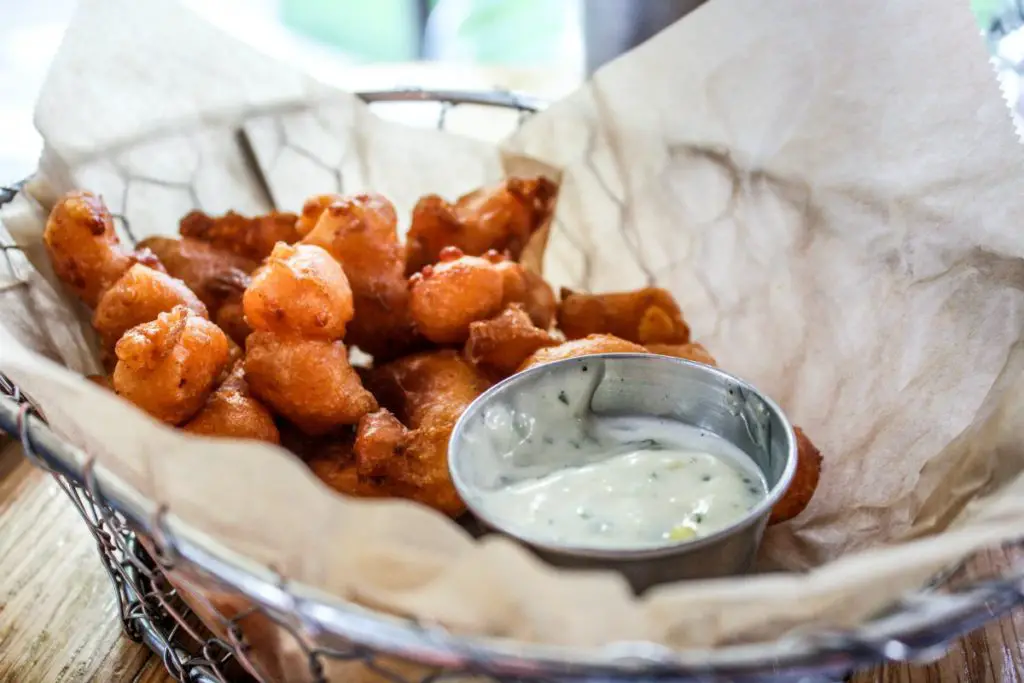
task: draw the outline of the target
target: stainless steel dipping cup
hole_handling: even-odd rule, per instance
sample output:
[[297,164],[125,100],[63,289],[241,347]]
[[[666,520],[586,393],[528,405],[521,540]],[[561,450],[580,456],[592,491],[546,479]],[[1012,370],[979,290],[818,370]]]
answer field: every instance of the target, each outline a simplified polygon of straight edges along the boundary
[[[620,572],[638,593],[654,585],[680,580],[726,576],[748,571],[755,557],[773,505],[780,499],[794,476],[798,457],[795,436],[789,421],[777,405],[746,382],[713,367],[676,358],[646,354],[603,354],[563,360],[531,368],[492,387],[469,406],[455,427],[449,443],[449,466],[454,485],[472,513],[486,526],[519,541],[552,564],[569,568],[614,570]],[[557,462],[540,462],[529,453],[497,453],[490,445],[499,430],[528,430],[536,407],[530,393],[555,391],[581,379],[576,373],[588,373],[586,387],[591,393],[583,408],[597,416],[646,416],[675,420],[721,437],[744,452],[762,473],[767,483],[767,497],[731,526],[709,535],[663,545],[608,549],[562,544],[526,536],[516,529],[515,520],[496,518],[485,507],[486,491],[525,479],[540,477],[560,469],[585,464],[571,461],[572,453]]]

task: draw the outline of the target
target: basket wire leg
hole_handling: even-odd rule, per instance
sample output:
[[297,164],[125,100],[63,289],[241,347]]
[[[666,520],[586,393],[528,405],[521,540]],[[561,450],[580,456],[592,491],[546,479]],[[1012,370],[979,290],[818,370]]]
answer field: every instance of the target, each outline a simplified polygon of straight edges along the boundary
[[[141,636],[131,617],[130,596],[124,581],[117,571],[119,564],[116,554],[116,548],[109,533],[102,526],[103,520],[99,513],[95,500],[60,474],[52,470],[34,451],[28,429],[28,418],[36,413],[34,407],[27,401],[20,404],[17,419],[17,432],[24,453],[34,464],[50,474],[81,516],[95,542],[104,569],[113,587],[123,631],[133,642],[141,642]],[[83,500],[84,496],[88,502],[88,508]]]
[[[223,683],[227,680],[222,676],[212,677],[189,658],[188,654],[175,645],[176,635],[183,626],[188,629],[188,635],[200,644],[207,639],[186,625],[186,617],[169,600],[175,596],[173,589],[167,590],[167,581],[159,566],[137,542],[134,534],[123,518],[106,504],[96,481],[94,459],[88,457],[83,466],[83,487],[49,466],[34,448],[29,427],[30,417],[41,418],[35,408],[12,386],[9,394],[19,401],[15,432],[25,455],[32,463],[52,476],[82,518],[95,542],[104,569],[112,585],[123,633],[134,642],[144,644],[160,656],[163,665],[171,676],[180,681],[196,681],[202,683]],[[156,628],[155,624],[165,614],[173,618],[175,625],[167,629]],[[234,654],[229,646],[223,660]],[[254,676],[260,683],[265,679]]]

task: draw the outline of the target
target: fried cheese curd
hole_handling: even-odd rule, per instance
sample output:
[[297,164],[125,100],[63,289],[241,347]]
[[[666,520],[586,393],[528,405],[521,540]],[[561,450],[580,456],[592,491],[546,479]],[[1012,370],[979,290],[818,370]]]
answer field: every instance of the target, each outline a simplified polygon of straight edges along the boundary
[[568,339],[578,339],[593,334],[608,334],[640,344],[684,344],[690,341],[690,331],[673,296],[664,288],[648,287],[636,291],[593,294],[575,292],[563,287],[557,314],[557,325]]
[[503,306],[519,302],[535,326],[548,331],[554,321],[557,309],[557,303],[553,290],[541,276],[509,258],[508,254],[500,255],[497,251],[491,250],[484,257],[493,263],[503,276]]
[[196,239],[188,238],[177,239],[157,236],[142,240],[138,245],[153,252],[163,265],[168,274],[184,282],[199,298],[212,314],[222,303],[225,296],[224,281],[239,281],[247,283],[248,276],[260,265],[255,261],[238,255]]
[[301,238],[305,238],[315,227],[325,209],[332,204],[344,199],[343,195],[333,194],[320,194],[309,198],[304,203],[297,220],[296,225],[296,230]]
[[242,360],[244,356],[244,348],[238,344],[228,335],[228,355],[229,361],[224,373],[222,375],[218,384],[227,380],[230,375],[234,370],[238,362]]
[[418,490],[403,471],[403,478],[398,479],[382,474],[385,466],[389,469],[395,469],[397,464],[387,462],[395,457],[396,452],[404,449],[409,432],[390,411],[381,409],[365,416],[360,421],[360,448],[363,456],[357,457],[355,450],[357,440],[355,434],[341,434],[316,444],[305,444],[306,462],[316,477],[333,490],[350,496],[364,498],[403,498],[416,500]]
[[208,398],[197,414],[183,426],[183,431],[206,436],[256,440],[276,444],[280,443],[280,435],[271,413],[266,407],[251,395],[245,376],[243,363],[239,362],[234,365],[227,378]]
[[279,243],[264,263],[253,275],[249,286],[243,296],[243,307],[246,320],[253,329],[278,334],[320,339],[340,339],[344,337],[347,325],[354,315],[353,296],[348,280],[340,264],[327,252],[318,246],[305,244],[290,245]]
[[363,388],[359,376],[349,363],[347,349],[342,341],[293,337],[280,337],[271,333],[256,331],[249,336],[246,343],[245,372],[252,393],[307,434],[314,435],[325,434],[340,426],[356,424],[361,416],[377,408],[377,403],[373,396]]
[[545,177],[532,178],[511,178],[491,187],[482,188],[461,197],[453,204],[436,195],[423,196],[414,207],[411,226],[406,237],[406,273],[410,275],[439,260],[443,248],[454,246],[469,255],[480,256],[492,249],[502,252],[508,252],[513,260],[518,260],[530,237],[545,223],[552,211],[558,187]]
[[95,309],[92,322],[100,336],[105,348],[112,349],[126,331],[140,324],[152,321],[161,313],[167,312],[180,305],[186,307],[199,317],[208,318],[207,309],[192,290],[182,281],[162,272],[141,264],[135,264],[102,295]]
[[704,346],[695,342],[683,344],[649,344],[645,347],[650,353],[675,357],[700,363],[712,366],[717,366],[717,362]]
[[361,475],[357,466],[354,451],[354,434],[342,434],[318,443],[303,443],[300,455],[317,478],[333,490],[346,495],[363,498],[395,498],[394,488],[385,486],[373,477]]
[[517,370],[522,371],[537,366],[570,358],[607,353],[648,353],[646,348],[638,344],[607,334],[593,334],[580,339],[568,340],[557,345],[539,349],[526,358]]
[[436,344],[462,344],[468,339],[470,323],[487,319],[500,312],[504,298],[504,276],[494,263],[486,258],[464,255],[458,248],[448,247],[441,251],[440,262],[425,267],[410,278],[410,311],[418,332]]
[[88,375],[85,379],[101,387],[114,392],[114,389],[111,376],[106,375]]
[[259,266],[257,262],[192,238],[177,239],[164,237],[149,237],[138,244],[155,254],[170,275],[183,281],[199,298],[207,308],[210,319],[220,326],[236,343],[243,344],[250,330],[244,320],[241,303],[242,295],[250,280],[250,274]]
[[361,416],[377,408],[375,398],[363,388],[359,376],[349,363],[347,349],[342,341],[346,325],[353,316],[352,294],[341,265],[319,246],[279,244],[263,266],[253,275],[251,284],[243,296],[244,315],[255,331],[246,339],[245,375],[253,394],[309,435],[324,434],[342,425],[355,424]]
[[115,349],[117,361],[112,380],[116,392],[157,419],[171,425],[180,425],[198,412],[203,406],[229,361],[228,339],[216,325],[184,306],[176,306],[171,311],[159,314],[156,319],[131,328],[117,343]]
[[792,519],[801,513],[811,501],[819,483],[822,461],[822,454],[799,427],[794,427],[798,452],[798,462],[792,481],[780,500],[773,506],[769,519],[769,525],[781,523]]
[[298,216],[292,213],[274,212],[262,216],[249,217],[230,211],[222,216],[217,217],[208,215],[200,211],[191,211],[179,221],[179,233],[184,237],[197,239],[240,256],[259,262],[268,256],[278,242],[295,243],[300,237],[297,227]]
[[[341,263],[352,290],[355,312],[346,334],[347,341],[380,362],[408,353],[420,344],[409,309],[409,285],[404,273],[404,251],[397,234],[397,218],[393,205],[381,195],[364,194],[336,199],[321,210],[316,226],[304,237],[303,243],[320,246]],[[323,196],[306,203],[321,201]]]
[[134,254],[124,249],[115,231],[112,215],[100,198],[90,192],[76,191],[65,195],[55,204],[48,218],[43,237],[45,246],[56,275],[66,285],[90,308],[95,308],[104,292],[109,288],[136,263],[144,263],[155,269],[161,269],[159,264],[145,249]]
[[559,341],[544,329],[537,327],[519,303],[512,303],[497,316],[488,320],[474,322],[469,325],[469,337],[463,349],[463,355],[490,378],[500,380],[512,375],[524,361],[539,349],[558,345]]
[[473,400],[489,387],[489,381],[454,350],[437,350],[410,355],[371,370],[368,384],[385,408],[367,415],[360,420],[350,460],[338,457],[334,466],[320,456],[313,458],[313,470],[332,488],[348,495],[402,497],[420,502],[452,517],[460,516],[466,509],[450,478],[447,457],[448,441],[458,418]]

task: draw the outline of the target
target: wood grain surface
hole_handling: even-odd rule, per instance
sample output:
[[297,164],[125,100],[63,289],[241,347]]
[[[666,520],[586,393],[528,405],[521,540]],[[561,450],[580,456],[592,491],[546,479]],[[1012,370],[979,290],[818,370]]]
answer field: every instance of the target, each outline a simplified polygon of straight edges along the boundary
[[[0,450],[0,683],[83,683],[89,681],[117,683],[168,683],[173,680],[156,657],[121,634],[114,594],[96,553],[95,544],[71,503],[50,477],[33,467],[13,444]],[[960,640],[945,658],[929,666],[888,665],[856,675],[855,683],[1024,683],[1024,610],[1020,610]],[[988,576],[1024,559],[1024,550],[1010,549],[985,552],[974,559],[964,571],[971,576]]]
[[146,647],[137,645],[122,636],[114,594],[100,562],[93,541],[78,513],[51,477],[33,467],[21,454],[19,448],[10,444],[0,452],[0,680],[4,683],[65,683],[90,681],[161,682],[173,680]]

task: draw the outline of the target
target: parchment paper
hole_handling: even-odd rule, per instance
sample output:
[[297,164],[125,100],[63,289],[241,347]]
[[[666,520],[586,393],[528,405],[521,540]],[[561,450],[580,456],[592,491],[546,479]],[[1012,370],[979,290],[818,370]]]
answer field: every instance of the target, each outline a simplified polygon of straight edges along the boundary
[[[1021,152],[969,12],[962,0],[841,3],[714,0],[637,50],[603,69],[593,83],[533,119],[500,150],[476,141],[380,121],[352,96],[330,90],[237,42],[168,1],[85,0],[76,16],[40,98],[35,120],[47,143],[38,178],[2,221],[24,252],[0,283],[0,368],[39,401],[54,428],[144,493],[219,541],[298,580],[365,605],[438,623],[456,631],[581,646],[647,638],[675,647],[707,646],[859,622],[974,549],[1016,537],[1024,531],[1024,358],[1019,341],[1024,320]],[[348,500],[326,490],[296,459],[274,447],[186,437],[163,426],[77,375],[95,366],[84,314],[54,280],[39,243],[49,202],[72,186],[99,191],[137,236],[173,232],[186,209],[261,211],[271,202],[246,164],[238,135],[246,136],[281,208],[296,208],[301,197],[323,191],[377,189],[393,197],[404,216],[417,196],[434,191],[450,196],[528,167],[561,176],[561,194],[545,262],[553,282],[600,290],[661,282],[678,296],[697,337],[730,369],[773,395],[826,454],[822,485],[810,509],[793,523],[771,530],[764,551],[765,565],[808,570],[663,587],[636,600],[617,575],[558,572],[503,538],[475,541],[447,519],[409,503]]]

